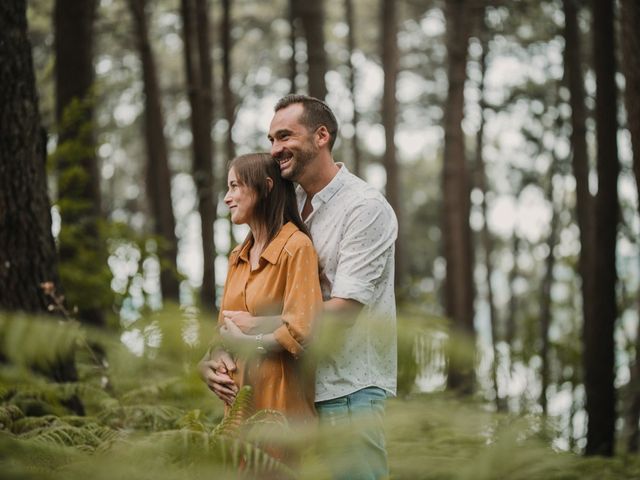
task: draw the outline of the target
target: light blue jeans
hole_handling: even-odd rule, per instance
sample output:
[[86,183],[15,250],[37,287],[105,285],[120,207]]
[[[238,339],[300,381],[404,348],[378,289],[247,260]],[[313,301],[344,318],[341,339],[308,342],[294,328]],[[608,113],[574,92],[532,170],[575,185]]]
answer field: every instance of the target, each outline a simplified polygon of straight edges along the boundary
[[387,392],[377,387],[367,387],[346,396],[315,403],[320,420],[322,428],[328,430],[331,436],[331,430],[335,430],[335,442],[329,439],[330,444],[326,446],[331,470],[335,479],[354,480],[378,480],[388,478],[389,473],[388,469],[383,420]]

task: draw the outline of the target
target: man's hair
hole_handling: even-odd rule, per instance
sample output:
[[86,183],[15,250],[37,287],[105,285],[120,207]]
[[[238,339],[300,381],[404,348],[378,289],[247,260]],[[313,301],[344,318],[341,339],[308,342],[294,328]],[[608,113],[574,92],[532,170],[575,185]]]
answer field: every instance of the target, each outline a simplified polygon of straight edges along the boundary
[[337,137],[338,129],[338,124],[335,115],[327,104],[323,101],[314,97],[298,94],[289,94],[278,101],[275,106],[274,111],[276,112],[293,104],[300,103],[303,107],[303,112],[300,118],[300,122],[310,131],[314,131],[321,126],[325,126],[330,135],[329,148],[331,151]]

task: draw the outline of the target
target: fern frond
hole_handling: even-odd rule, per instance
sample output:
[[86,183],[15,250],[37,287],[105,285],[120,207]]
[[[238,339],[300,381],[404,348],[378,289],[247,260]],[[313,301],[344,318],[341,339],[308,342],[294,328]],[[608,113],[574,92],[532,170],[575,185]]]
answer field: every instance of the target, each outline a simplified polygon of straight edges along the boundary
[[181,410],[172,406],[162,405],[124,405],[107,409],[99,414],[98,418],[101,423],[113,428],[132,428],[150,431],[169,430],[176,428],[179,420],[185,413]]
[[24,414],[20,408],[14,405],[2,405],[0,408],[0,430],[9,430],[15,421],[17,421],[24,417]]
[[252,390],[250,386],[244,385],[239,391],[234,402],[229,411],[218,425],[213,429],[212,434],[222,436],[237,437],[241,428],[244,423],[254,412]]
[[168,379],[149,385],[147,385],[128,391],[120,397],[121,403],[126,404],[136,402],[140,402],[141,398],[148,398],[155,399],[162,393],[181,380],[178,376],[173,378]]
[[198,409],[189,411],[178,420],[178,424],[182,429],[186,429],[191,431],[202,432],[208,431],[207,429],[202,421],[200,420],[201,416],[201,411]]
[[223,465],[236,469],[241,468],[257,477],[262,474],[269,473],[279,474],[277,478],[296,478],[295,473],[287,466],[253,443],[237,438],[225,436],[215,436],[213,445],[215,453],[221,457]]
[[82,451],[93,452],[99,447],[103,449],[117,439],[121,434],[113,429],[94,423],[89,423],[80,427],[70,425],[58,419],[52,424],[32,429],[21,435],[21,438],[29,439],[37,443],[47,443],[67,447],[73,447]]

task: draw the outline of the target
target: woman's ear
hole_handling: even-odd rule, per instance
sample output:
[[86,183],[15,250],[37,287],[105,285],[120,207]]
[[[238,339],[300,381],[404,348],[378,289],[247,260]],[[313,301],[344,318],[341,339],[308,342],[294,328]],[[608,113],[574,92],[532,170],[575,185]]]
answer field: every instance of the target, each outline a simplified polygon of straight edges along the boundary
[[272,178],[271,177],[267,177],[266,180],[267,185],[268,193],[270,193],[273,187],[274,183]]

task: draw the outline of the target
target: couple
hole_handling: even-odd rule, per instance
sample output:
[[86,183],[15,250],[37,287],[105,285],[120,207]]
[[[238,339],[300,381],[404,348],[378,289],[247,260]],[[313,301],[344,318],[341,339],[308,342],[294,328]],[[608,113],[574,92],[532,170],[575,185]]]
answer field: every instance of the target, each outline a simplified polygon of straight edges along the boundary
[[[389,476],[382,423],[385,396],[396,393],[396,328],[394,282],[394,245],[398,228],[394,212],[379,192],[349,172],[345,166],[334,162],[331,152],[338,130],[336,117],[324,102],[309,96],[289,95],[277,102],[268,137],[272,145],[270,154],[251,154],[238,157],[230,164],[226,201],[234,224],[247,223],[251,230],[246,240],[231,253],[219,320],[220,333],[225,345],[236,354],[220,349],[208,353],[199,365],[202,378],[217,396],[230,405],[240,385],[251,384],[256,408],[275,409],[296,420],[314,419],[316,412],[324,426],[347,426],[354,434],[348,465],[340,468],[335,477],[355,479],[377,479]],[[317,329],[337,340],[333,349],[320,355],[314,373],[303,360],[310,336]]]

